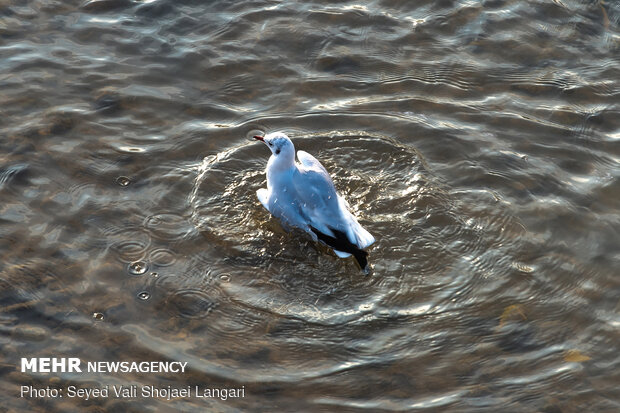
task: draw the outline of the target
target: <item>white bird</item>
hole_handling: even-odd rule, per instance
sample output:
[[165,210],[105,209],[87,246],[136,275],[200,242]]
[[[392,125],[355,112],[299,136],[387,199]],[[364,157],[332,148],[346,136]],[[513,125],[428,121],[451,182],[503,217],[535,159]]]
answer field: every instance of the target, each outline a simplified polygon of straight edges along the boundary
[[362,269],[367,272],[367,252],[362,250],[375,242],[375,238],[361,226],[348,209],[348,203],[337,193],[331,178],[326,170],[316,158],[304,151],[297,151],[299,162],[295,162],[295,148],[288,136],[281,132],[276,132],[261,136],[253,136],[266,144],[272,153],[266,166],[267,188],[262,188],[257,191],[257,196],[262,205],[275,217],[279,219],[285,227],[289,226],[298,228],[309,234],[314,241],[318,240],[330,246],[339,257],[343,258],[353,255]]

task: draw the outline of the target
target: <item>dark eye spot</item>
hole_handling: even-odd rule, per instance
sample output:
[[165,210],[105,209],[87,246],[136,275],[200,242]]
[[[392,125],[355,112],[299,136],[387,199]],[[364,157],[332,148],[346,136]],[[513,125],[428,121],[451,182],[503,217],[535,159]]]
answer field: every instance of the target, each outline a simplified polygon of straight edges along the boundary
[[270,142],[268,142],[269,146],[273,146],[274,145]]
[[280,152],[280,149],[278,149],[274,152],[277,154],[281,153]]

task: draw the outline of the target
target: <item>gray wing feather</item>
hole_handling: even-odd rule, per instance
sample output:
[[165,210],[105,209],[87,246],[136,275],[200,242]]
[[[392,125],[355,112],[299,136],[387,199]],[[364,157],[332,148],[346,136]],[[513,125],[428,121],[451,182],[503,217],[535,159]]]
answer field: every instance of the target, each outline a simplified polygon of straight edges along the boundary
[[[301,164],[307,169],[312,169],[323,172],[331,183],[331,178],[327,171],[319,161],[315,157],[308,153],[301,150],[297,152],[297,156]],[[332,185],[333,187],[333,182]]]
[[361,248],[365,248],[375,242],[374,237],[363,228],[349,211],[346,201],[338,195],[332,180],[327,171],[316,158],[304,151],[298,151],[297,155],[301,165],[299,169],[299,179],[295,180],[297,193],[304,204],[305,214],[315,228],[329,235],[334,235],[329,227],[345,232],[351,242],[357,244]]
[[341,214],[337,193],[331,178],[325,168],[311,155],[303,151],[298,151],[297,155],[300,162],[296,175],[293,180],[300,204],[304,214],[311,224],[321,232],[334,236],[329,227],[338,228]]

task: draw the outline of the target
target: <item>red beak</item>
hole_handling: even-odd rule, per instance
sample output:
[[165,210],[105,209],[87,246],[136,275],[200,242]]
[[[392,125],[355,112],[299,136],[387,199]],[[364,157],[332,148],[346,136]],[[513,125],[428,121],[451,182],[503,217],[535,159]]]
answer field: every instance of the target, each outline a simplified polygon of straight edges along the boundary
[[254,139],[262,141],[264,141],[264,137],[262,136],[254,136]]

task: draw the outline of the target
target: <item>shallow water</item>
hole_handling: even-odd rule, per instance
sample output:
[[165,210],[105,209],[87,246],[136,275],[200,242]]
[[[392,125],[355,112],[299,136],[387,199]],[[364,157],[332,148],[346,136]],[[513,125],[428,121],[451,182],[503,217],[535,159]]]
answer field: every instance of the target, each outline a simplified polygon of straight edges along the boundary
[[[160,0],[20,1],[0,1],[0,241],[1,399],[3,411],[328,411],[549,412],[620,411],[620,278],[620,9],[617,2],[592,0],[393,1],[351,2],[212,2]],[[339,259],[326,248],[283,228],[260,206],[254,192],[263,185],[268,151],[250,136],[279,129],[288,132],[297,147],[316,155],[333,175],[336,186],[377,241],[369,250],[373,273],[365,278],[352,259]],[[244,398],[78,398],[20,397],[20,388],[129,386],[245,388]],[[186,373],[30,373],[19,370],[21,357],[78,357],[83,361],[187,361]]]

